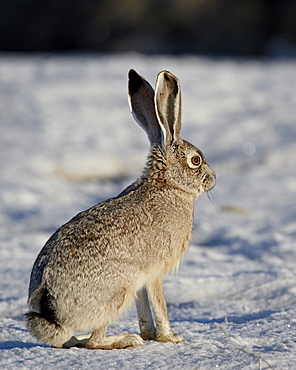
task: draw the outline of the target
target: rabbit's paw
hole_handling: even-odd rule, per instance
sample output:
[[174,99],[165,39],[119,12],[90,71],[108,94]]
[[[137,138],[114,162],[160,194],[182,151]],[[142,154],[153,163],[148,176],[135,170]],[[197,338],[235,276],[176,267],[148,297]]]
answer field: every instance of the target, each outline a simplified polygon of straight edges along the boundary
[[96,342],[90,339],[86,345],[87,350],[88,349],[103,349],[107,350],[116,349],[122,349],[130,347],[136,347],[141,346],[145,344],[144,340],[138,335],[136,334],[117,334],[119,335],[110,336],[103,339],[99,342]]
[[160,342],[165,342],[180,343],[185,341],[185,340],[181,335],[173,333],[166,334],[158,333],[156,337],[156,340]]

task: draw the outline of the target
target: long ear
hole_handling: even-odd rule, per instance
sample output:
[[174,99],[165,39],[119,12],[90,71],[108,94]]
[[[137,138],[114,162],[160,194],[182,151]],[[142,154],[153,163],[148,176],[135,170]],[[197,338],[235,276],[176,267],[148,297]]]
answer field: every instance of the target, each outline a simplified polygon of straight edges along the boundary
[[163,132],[162,143],[164,149],[166,146],[171,144],[179,138],[181,127],[181,94],[180,85],[179,81],[174,75],[167,71],[163,71],[158,74],[156,84],[155,99],[156,113]]
[[131,112],[133,116],[136,121],[145,131],[152,146],[161,144],[161,129],[158,122],[155,110],[154,97],[154,91],[150,84],[142,77],[135,71],[131,69],[128,75],[129,79],[128,84],[128,95]]

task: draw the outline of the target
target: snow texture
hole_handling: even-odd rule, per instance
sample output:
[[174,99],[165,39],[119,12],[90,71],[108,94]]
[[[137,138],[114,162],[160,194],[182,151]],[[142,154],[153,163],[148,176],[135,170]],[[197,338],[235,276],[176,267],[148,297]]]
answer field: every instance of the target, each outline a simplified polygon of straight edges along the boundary
[[[0,254],[0,369],[7,369],[216,369],[293,369],[296,362],[296,156],[296,62],[292,60],[242,60],[189,57],[145,57],[137,54],[105,56],[101,55],[46,55],[24,56],[2,54],[0,58]],[[148,341],[145,346],[132,349],[107,351],[79,349],[60,350],[38,343],[27,331],[23,315],[26,311],[27,291],[31,267],[40,249],[54,231],[78,212],[118,193],[142,172],[149,146],[145,133],[133,120],[129,112],[126,93],[127,71],[132,67],[154,84],[156,74],[163,69],[169,70],[180,79],[183,93],[183,128],[181,136],[200,148],[217,174],[217,182],[211,203],[205,194],[196,202],[193,240],[176,274],[170,275],[163,281],[173,330],[185,337],[186,343],[177,344]],[[121,320],[109,327],[108,334],[127,332],[139,333],[135,309],[133,307]],[[259,359],[242,351],[263,357],[262,366]]]

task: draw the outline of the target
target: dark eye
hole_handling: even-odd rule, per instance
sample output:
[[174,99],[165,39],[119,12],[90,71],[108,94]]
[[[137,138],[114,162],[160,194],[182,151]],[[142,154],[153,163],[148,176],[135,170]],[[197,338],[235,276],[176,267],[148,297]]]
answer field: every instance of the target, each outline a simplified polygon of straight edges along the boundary
[[195,156],[191,158],[191,160],[192,164],[196,166],[200,164],[201,162],[201,158],[199,156]]

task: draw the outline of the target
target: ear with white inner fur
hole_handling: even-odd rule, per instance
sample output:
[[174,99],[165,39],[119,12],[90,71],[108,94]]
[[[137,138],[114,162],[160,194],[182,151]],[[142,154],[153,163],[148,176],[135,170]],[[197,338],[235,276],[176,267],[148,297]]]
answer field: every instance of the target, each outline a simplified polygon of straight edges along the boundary
[[174,75],[167,71],[163,71],[158,74],[156,85],[155,94],[155,100],[156,114],[163,133],[162,140],[162,145],[164,149],[178,139],[180,134],[181,126],[181,94],[180,85],[179,81]]
[[133,116],[136,121],[145,131],[152,146],[161,144],[161,129],[159,125],[155,110],[154,97],[154,90],[148,82],[135,71],[131,69],[128,74],[129,79],[128,84],[128,94],[130,109]]

